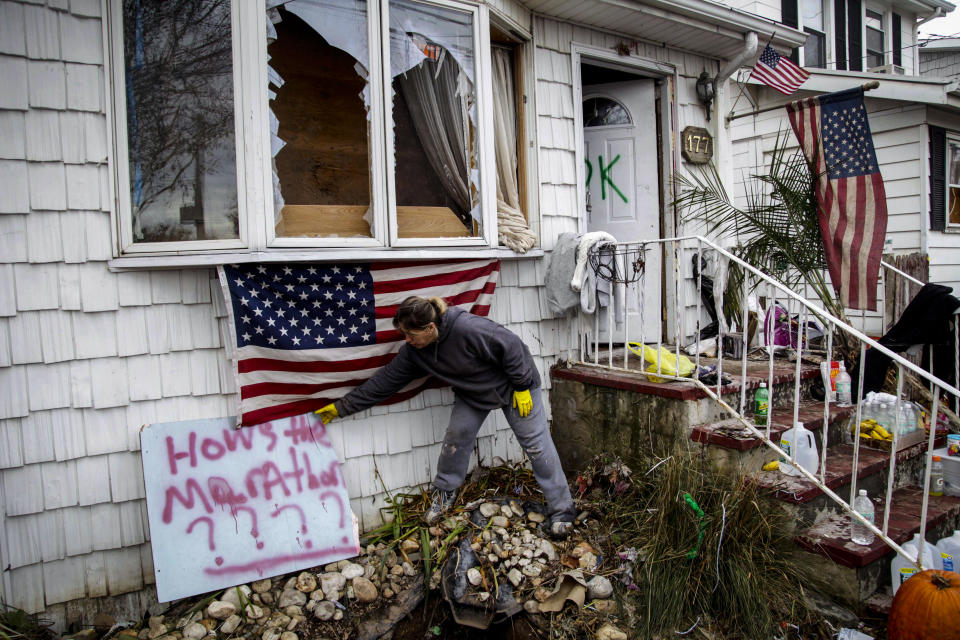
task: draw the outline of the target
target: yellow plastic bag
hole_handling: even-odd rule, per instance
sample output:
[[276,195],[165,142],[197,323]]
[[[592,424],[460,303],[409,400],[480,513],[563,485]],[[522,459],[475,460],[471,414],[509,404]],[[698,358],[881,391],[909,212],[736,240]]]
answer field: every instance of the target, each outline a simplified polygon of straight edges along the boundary
[[[695,369],[694,363],[681,354],[678,365],[676,354],[660,346],[658,351],[647,345],[634,342],[630,342],[627,347],[634,353],[650,364],[645,368],[646,372],[655,374],[659,373],[672,376],[683,377],[690,377]],[[669,380],[650,374],[649,380],[657,383],[666,382]],[[661,363],[658,372],[658,359]]]

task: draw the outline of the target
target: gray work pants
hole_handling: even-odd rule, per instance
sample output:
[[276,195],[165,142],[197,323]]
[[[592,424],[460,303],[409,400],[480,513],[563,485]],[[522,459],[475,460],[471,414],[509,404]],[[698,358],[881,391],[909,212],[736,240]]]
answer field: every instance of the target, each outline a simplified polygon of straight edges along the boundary
[[[555,447],[550,435],[540,388],[532,388],[530,392],[534,407],[526,417],[521,417],[516,408],[503,406],[502,410],[517,439],[530,461],[534,475],[545,497],[550,515],[554,520],[572,522],[576,514],[569,488]],[[489,411],[472,408],[458,397],[455,402],[440,454],[434,486],[439,489],[447,491],[458,489],[464,482],[477,434]]]

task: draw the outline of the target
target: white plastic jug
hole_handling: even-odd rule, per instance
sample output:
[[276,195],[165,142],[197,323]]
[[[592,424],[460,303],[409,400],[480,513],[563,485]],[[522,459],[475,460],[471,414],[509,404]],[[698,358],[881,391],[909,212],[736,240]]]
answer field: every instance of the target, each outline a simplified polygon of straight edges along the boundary
[[[918,572],[918,570],[914,564],[897,554],[891,564],[891,585],[894,596],[901,584]],[[933,551],[934,545],[928,542],[924,544],[923,558],[922,562],[925,569],[933,569],[939,566],[936,562]],[[912,557],[916,559],[920,540],[919,534],[915,534],[914,538],[902,546],[903,550]]]
[[796,422],[794,427],[784,432],[781,436],[779,444],[784,453],[784,457],[780,461],[779,468],[784,474],[794,476],[801,475],[799,471],[790,463],[791,457],[795,455],[795,463],[812,474],[817,473],[819,466],[819,457],[814,434],[805,428],[802,422]]
[[952,536],[945,537],[938,541],[937,548],[940,558],[940,568],[947,571],[960,572],[960,530],[955,530]]

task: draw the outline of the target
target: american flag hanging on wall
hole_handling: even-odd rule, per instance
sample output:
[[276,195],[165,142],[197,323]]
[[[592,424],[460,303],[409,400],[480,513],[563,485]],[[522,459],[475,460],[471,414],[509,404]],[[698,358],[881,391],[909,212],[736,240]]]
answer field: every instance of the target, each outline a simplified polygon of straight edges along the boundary
[[862,87],[791,102],[787,107],[789,119],[816,180],[815,191],[819,207],[819,224],[824,246],[824,253],[832,283],[846,308],[876,310],[877,281],[887,222],[887,211],[885,191],[876,156],[863,99]]
[[[242,425],[252,425],[313,411],[345,395],[389,362],[403,343],[402,335],[392,327],[392,319],[399,303],[411,295],[443,297],[449,304],[483,316],[488,314],[499,272],[499,260],[442,260],[436,261],[323,264],[244,264],[219,267],[219,274],[228,304],[236,351]],[[431,385],[430,379],[415,380],[389,401],[397,402],[410,398]]]

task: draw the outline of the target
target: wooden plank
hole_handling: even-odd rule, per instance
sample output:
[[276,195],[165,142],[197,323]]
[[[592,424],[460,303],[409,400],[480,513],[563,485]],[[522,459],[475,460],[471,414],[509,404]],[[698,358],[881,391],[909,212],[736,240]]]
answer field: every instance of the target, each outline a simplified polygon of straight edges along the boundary
[[[369,224],[364,218],[369,208],[363,205],[284,205],[281,214],[281,221],[276,225],[277,237],[371,237]],[[470,232],[451,209],[445,207],[397,206],[399,238],[470,237]]]

